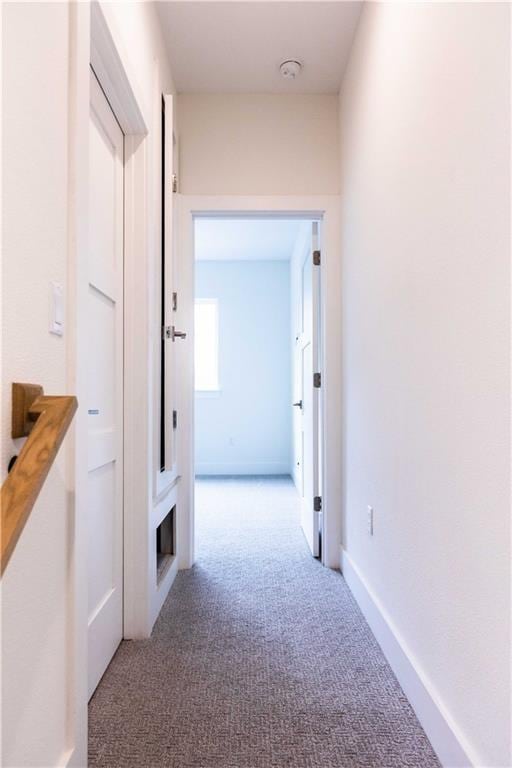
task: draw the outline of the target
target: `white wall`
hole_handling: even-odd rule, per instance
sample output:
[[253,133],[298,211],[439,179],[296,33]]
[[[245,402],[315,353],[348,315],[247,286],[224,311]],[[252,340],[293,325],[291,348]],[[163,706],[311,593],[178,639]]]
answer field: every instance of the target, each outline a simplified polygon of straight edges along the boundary
[[[382,608],[407,654],[472,761],[478,766],[510,766],[510,389],[509,370],[510,334],[510,33],[508,4],[474,3],[421,4],[369,3],[364,10],[342,88],[340,110],[343,283],[344,446],[344,545],[351,567]],[[365,525],[367,504],[375,509],[375,534],[370,538]]]
[[[9,458],[20,450],[22,442],[10,440],[11,381],[40,383],[48,394],[64,394],[67,389],[66,339],[48,333],[48,304],[49,280],[57,280],[67,289],[68,95],[68,7],[64,4],[13,3],[2,6],[2,114],[3,128],[2,161],[3,181],[2,302],[2,401],[1,474],[4,479]],[[67,667],[73,643],[73,609],[68,600],[68,567],[74,550],[70,540],[74,516],[73,499],[68,493],[65,446],[61,451],[2,578],[2,758],[4,766],[57,765],[64,759],[70,744],[66,709],[70,692]],[[53,95],[49,110],[48,93]]]
[[178,100],[180,135],[180,192],[187,194],[270,194],[275,195],[298,194],[337,194],[339,185],[337,96],[333,95],[231,94],[180,94]]
[[[10,440],[10,382],[25,381],[43,384],[46,393],[65,393],[78,387],[84,364],[78,357],[76,321],[80,313],[77,301],[83,270],[83,232],[87,230],[86,204],[75,221],[75,201],[86,201],[89,59],[89,9],[87,3],[15,3],[2,5],[2,93],[3,123],[2,406],[1,471],[5,477],[7,460],[21,445]],[[75,455],[83,455],[84,447],[76,442],[82,420],[79,411],[2,579],[2,762],[7,766],[86,765],[85,626],[84,499],[75,499]],[[146,267],[148,292],[158,293],[160,161],[158,151],[161,92],[174,90],[152,3],[102,4],[119,56],[131,76],[149,131],[147,146],[147,195],[148,239],[140,247],[141,264]],[[66,334],[62,339],[48,334],[48,284],[51,279],[63,283],[68,301]],[[148,530],[153,506],[152,466],[141,467],[141,487],[149,490],[143,498]],[[152,401],[152,386],[158,363],[150,348],[140,370],[147,366],[147,408]],[[149,344],[158,322],[156,316],[147,316],[141,329]],[[146,599],[146,628],[151,624],[151,595]],[[153,439],[153,421],[148,428],[148,443]],[[80,409],[86,404],[80,396]]]
[[289,278],[289,261],[249,261],[196,261],[196,298],[218,298],[219,324],[219,377],[220,391],[216,393],[196,393],[195,432],[196,474],[289,474],[291,467],[290,293]]

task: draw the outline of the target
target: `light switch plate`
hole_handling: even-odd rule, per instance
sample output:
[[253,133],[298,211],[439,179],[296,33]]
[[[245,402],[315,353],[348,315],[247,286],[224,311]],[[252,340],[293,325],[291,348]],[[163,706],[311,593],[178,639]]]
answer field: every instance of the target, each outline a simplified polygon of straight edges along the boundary
[[64,301],[63,288],[61,284],[57,282],[51,281],[49,288],[49,332],[55,335],[62,336],[64,331]]

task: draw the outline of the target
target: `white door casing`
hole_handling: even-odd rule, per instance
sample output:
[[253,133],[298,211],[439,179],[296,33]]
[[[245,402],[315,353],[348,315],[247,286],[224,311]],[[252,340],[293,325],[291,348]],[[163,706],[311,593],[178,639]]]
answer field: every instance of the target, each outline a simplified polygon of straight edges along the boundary
[[89,245],[88,268],[88,501],[87,505],[88,533],[88,695],[91,696],[122,638],[123,624],[123,284],[124,262],[124,136],[92,70],[90,84],[89,161]]

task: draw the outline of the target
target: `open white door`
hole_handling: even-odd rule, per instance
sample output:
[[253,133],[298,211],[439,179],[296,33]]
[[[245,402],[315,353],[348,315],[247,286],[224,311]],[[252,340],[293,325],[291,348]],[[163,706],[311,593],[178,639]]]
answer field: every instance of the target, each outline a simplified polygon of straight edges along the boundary
[[[164,309],[163,328],[163,347],[164,371],[162,404],[164,420],[164,459],[162,469],[176,476],[176,453],[177,408],[176,403],[177,381],[177,367],[175,342],[180,336],[176,328],[178,297],[176,290],[175,267],[175,233],[174,220],[175,194],[175,170],[174,166],[175,142],[173,127],[173,95],[163,95],[163,136],[164,170],[163,195],[164,213],[163,221],[164,253],[162,303]],[[167,477],[167,483],[173,478]]]
[[314,557],[320,556],[320,519],[321,511],[319,449],[320,366],[319,332],[320,282],[320,253],[318,247],[318,222],[312,222],[311,245],[307,250],[301,269],[301,332],[297,340],[301,374],[302,460],[303,493],[301,523],[305,536]]
[[124,136],[96,78],[91,71],[90,84],[89,158],[90,179],[89,200],[88,315],[88,521],[88,694],[92,695],[122,638],[123,616],[123,293],[124,276]]

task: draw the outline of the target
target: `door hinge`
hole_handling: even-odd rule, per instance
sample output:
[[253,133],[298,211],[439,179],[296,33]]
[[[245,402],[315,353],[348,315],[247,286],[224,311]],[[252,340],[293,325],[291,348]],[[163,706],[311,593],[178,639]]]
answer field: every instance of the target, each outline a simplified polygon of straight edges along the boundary
[[174,173],[172,175],[172,191],[173,193],[177,193],[178,189],[178,180],[177,175],[178,174]]
[[177,311],[178,305],[178,297],[177,292],[173,292],[172,295],[172,311]]
[[313,253],[313,264],[318,267],[321,263],[321,251],[319,250],[314,250]]
[[321,372],[317,372],[313,374],[313,385],[316,389],[321,387]]
[[172,417],[173,429],[177,429],[178,421],[178,419],[177,410],[173,410],[172,415]]
[[315,496],[313,502],[314,500],[314,511],[319,513],[322,509],[322,497],[320,496]]

